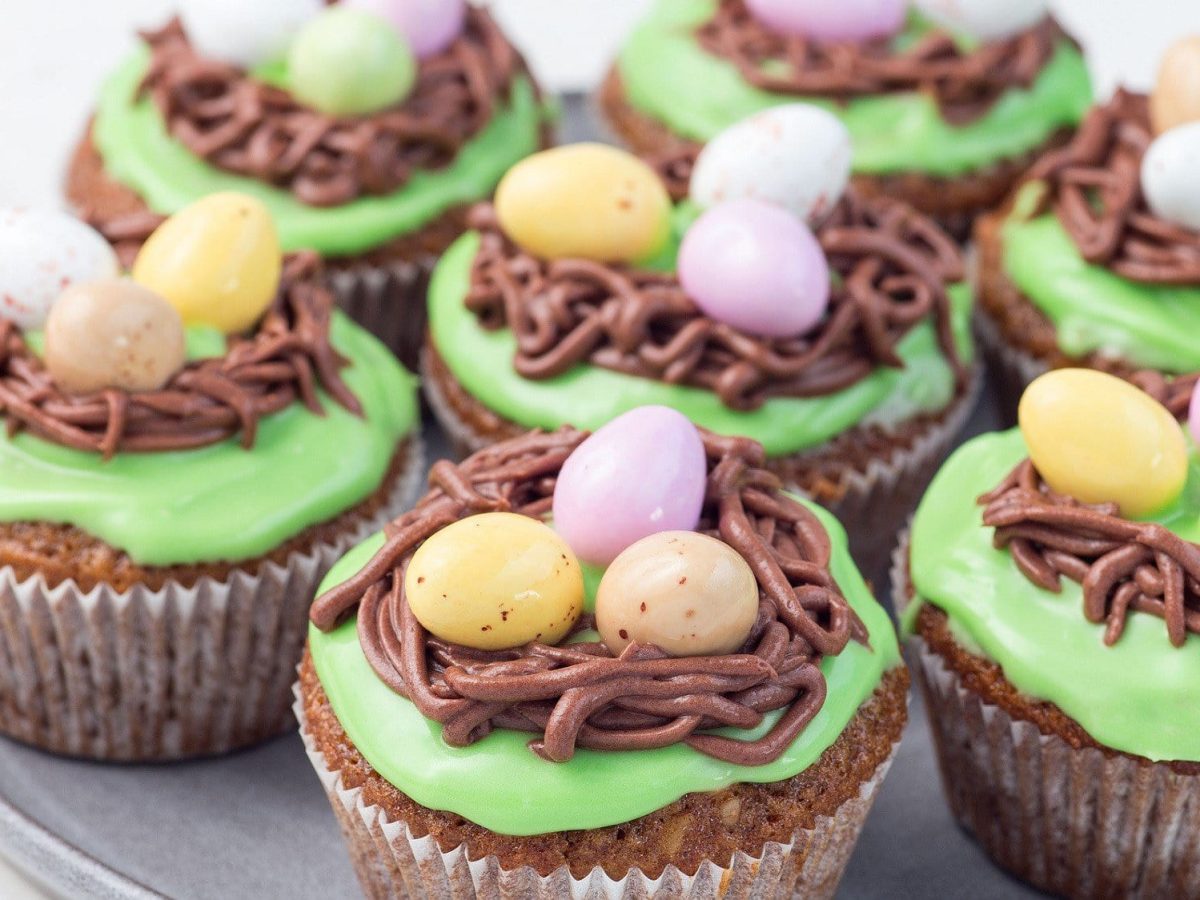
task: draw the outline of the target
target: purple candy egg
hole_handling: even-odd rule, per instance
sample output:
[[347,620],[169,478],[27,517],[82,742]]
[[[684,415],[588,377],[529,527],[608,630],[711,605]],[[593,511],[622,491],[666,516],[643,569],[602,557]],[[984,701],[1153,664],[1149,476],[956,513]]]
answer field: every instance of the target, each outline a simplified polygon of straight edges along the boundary
[[699,521],[707,477],[706,455],[698,431],[686,417],[669,407],[645,405],[617,417],[585,440],[562,465],[553,496],[553,526],[580,558],[592,564],[607,565],[628,546],[651,534],[672,530],[694,530]]
[[900,30],[905,20],[908,4],[905,0],[746,0],[748,8],[755,17],[770,29],[786,35],[806,36],[829,42],[855,42],[890,36]]
[[344,0],[345,5],[353,6],[373,13],[388,21],[403,36],[418,59],[425,59],[446,49],[462,33],[467,7],[466,0]]
[[820,322],[828,307],[831,276],[826,258],[812,231],[794,215],[780,207],[754,200],[740,200],[716,205],[698,219],[685,234],[677,259],[678,278],[687,293],[706,316],[752,334],[773,337],[790,337],[804,334]]

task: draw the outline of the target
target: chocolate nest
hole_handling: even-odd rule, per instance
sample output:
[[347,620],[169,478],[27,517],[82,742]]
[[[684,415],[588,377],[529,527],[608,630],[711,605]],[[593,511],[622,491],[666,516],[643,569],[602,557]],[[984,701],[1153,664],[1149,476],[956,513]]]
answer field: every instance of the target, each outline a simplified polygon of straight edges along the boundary
[[1048,18],[1035,26],[1005,40],[987,42],[965,52],[946,31],[933,28],[900,50],[887,38],[861,43],[850,42],[826,43],[799,36],[786,36],[771,30],[754,18],[742,0],[723,0],[713,18],[697,30],[698,42],[709,52],[733,63],[747,83],[766,91],[804,97],[825,97],[843,101],[854,97],[899,92],[923,92],[935,98],[946,121],[962,125],[981,118],[1009,89],[1030,87],[1066,36],[1055,20]]
[[[557,472],[588,434],[565,427],[553,433],[534,432],[480,451],[459,465],[439,461],[430,472],[431,491],[412,510],[389,525],[385,545],[357,575],[318,598],[310,613],[315,626],[328,632],[357,607],[357,628],[363,652],[376,673],[392,690],[410,699],[424,716],[442,723],[444,739],[454,747],[474,743],[496,727],[535,733],[530,748],[552,762],[570,760],[577,746],[611,751],[656,748],[682,742],[711,757],[742,765],[761,765],[778,758],[821,708],[827,691],[819,661],[842,651],[851,639],[867,644],[866,630],[829,573],[831,546],[827,533],[811,511],[781,491],[778,479],[765,470],[763,448],[752,440],[702,433],[710,470],[700,530],[726,542],[746,558],[760,587],[759,616],[740,653],[671,659],[656,646],[634,643],[615,659],[602,642],[532,644],[510,651],[480,651],[438,640],[421,627],[404,599],[406,565],[421,542],[451,523],[474,514],[504,510],[541,519],[550,512]],[[785,711],[765,735],[749,741],[705,732],[716,727],[755,728],[769,711]],[[592,624],[585,618],[575,632]]]
[[1045,155],[1032,169],[1027,180],[1044,182],[1045,187],[1033,215],[1052,209],[1086,261],[1103,266],[1128,280],[1152,284],[1193,285],[1200,283],[1200,233],[1161,219],[1149,210],[1141,186],[1141,164],[1146,151],[1153,139],[1146,96],[1119,90],[1109,103],[1093,108],[1068,146]]
[[913,327],[932,316],[940,347],[961,385],[968,373],[957,352],[946,285],[963,278],[963,260],[957,244],[931,220],[903,204],[887,199],[867,200],[848,191],[816,233],[835,276],[827,315],[811,334],[786,339],[756,337],[702,315],[674,275],[579,259],[543,260],[521,250],[501,232],[490,204],[474,207],[468,224],[481,233],[481,245],[473,264],[466,303],[486,329],[511,328],[517,341],[514,369],[528,380],[552,378],[584,362],[623,373],[713,391],[730,409],[751,411],[771,397],[823,397],[854,385],[882,366],[901,368],[904,364],[896,346]]
[[334,300],[319,278],[321,262],[314,253],[299,253],[286,258],[279,293],[252,336],[231,339],[225,356],[190,362],[161,389],[141,392],[108,389],[88,395],[72,395],[60,390],[38,356],[31,351],[20,330],[9,320],[0,318],[0,409],[10,436],[23,429],[51,442],[111,458],[116,452],[184,450],[218,443],[240,433],[244,448],[253,446],[259,421],[299,400],[313,412],[323,411],[317,392],[318,384],[346,409],[361,415],[361,405],[342,380],[339,370],[347,363],[332,346],[328,337]]

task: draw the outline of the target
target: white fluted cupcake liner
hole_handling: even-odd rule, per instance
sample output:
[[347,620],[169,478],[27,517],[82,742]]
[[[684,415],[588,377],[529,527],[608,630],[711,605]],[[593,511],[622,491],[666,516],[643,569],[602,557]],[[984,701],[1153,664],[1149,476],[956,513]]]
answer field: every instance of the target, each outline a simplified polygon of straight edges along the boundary
[[12,567],[0,567],[0,734],[60,754],[107,761],[164,761],[226,752],[270,738],[290,727],[291,686],[306,634],[308,610],[320,580],[347,548],[375,532],[407,506],[423,476],[423,454],[419,438],[410,439],[406,465],[380,510],[335,541],[289,556],[283,565],[267,561],[254,572],[237,570],[224,582],[206,578],[189,588],[173,582],[155,591],[139,585],[121,593],[104,584],[85,592],[71,580],[50,588],[42,575],[19,581]]
[[340,308],[356,322],[376,336],[396,355],[409,371],[416,372],[427,321],[426,291],[436,257],[428,255],[420,259],[379,265],[362,262],[344,268],[328,267],[327,280]]
[[295,711],[308,754],[340,823],[363,893],[373,900],[494,900],[647,900],[714,900],[718,898],[759,898],[766,900],[833,897],[873,802],[893,760],[898,742],[855,797],[842,804],[833,817],[818,817],[813,828],[798,830],[789,844],[769,842],[758,857],[739,852],[725,864],[705,860],[692,876],[670,866],[658,878],[648,878],[636,868],[620,879],[610,878],[599,866],[584,878],[574,878],[565,865],[544,877],[529,867],[505,871],[494,855],[470,861],[465,845],[443,852],[432,837],[415,837],[405,823],[389,821],[383,809],[364,801],[362,788],[346,789],[338,771],[330,766],[310,735],[298,689]]
[[979,311],[975,316],[974,325],[977,341],[987,363],[991,387],[1006,423],[1015,423],[1017,407],[1021,396],[1027,385],[1050,368],[1046,362],[1007,343],[994,322],[985,312]]

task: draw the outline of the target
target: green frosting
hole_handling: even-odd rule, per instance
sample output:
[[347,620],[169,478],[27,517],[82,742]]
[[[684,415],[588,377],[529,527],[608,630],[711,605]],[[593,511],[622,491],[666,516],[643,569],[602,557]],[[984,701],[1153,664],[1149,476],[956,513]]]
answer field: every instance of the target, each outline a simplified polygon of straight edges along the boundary
[[1054,213],[1032,218],[1022,215],[1042,187],[1033,183],[1024,188],[1013,213],[1002,229],[1004,269],[1014,284],[1055,326],[1058,345],[1068,356],[1081,357],[1096,352],[1121,358],[1135,365],[1176,373],[1200,370],[1200,344],[1194,338],[1200,331],[1200,284],[1188,287],[1144,284],[1128,280],[1103,267],[1086,262]]
[[[819,445],[866,420],[892,424],[922,412],[944,409],[954,396],[954,374],[941,353],[931,321],[918,325],[899,343],[898,350],[906,365],[901,369],[881,367],[857,384],[829,396],[809,398],[772,398],[754,411],[737,411],[726,407],[715,393],[700,388],[669,384],[584,364],[554,378],[537,381],[521,378],[512,366],[517,344],[510,330],[486,331],[463,303],[480,237],[468,232],[446,252],[435,271],[429,294],[430,329],[434,343],[453,375],[473,397],[498,414],[525,427],[556,428],[566,423],[593,431],[620,414],[639,406],[653,404],[675,407],[698,425],[723,434],[748,436],[762,443],[770,456],[782,456]],[[951,287],[954,323],[961,355],[971,358],[970,328],[971,294],[966,284]]]
[[[526,748],[531,735],[500,729],[468,748],[451,748],[441,739],[441,725],[422,716],[410,702],[393,692],[377,677],[362,653],[353,618],[329,634],[310,628],[309,645],[319,678],[338,720],[358,750],[382,777],[425,807],[452,812],[495,832],[517,836],[606,827],[647,815],[689,793],[715,791],[735,783],[765,783],[785,780],[807,769],[837,739],[860,706],[873,693],[885,671],[901,663],[889,616],[875,601],[849,556],[844,530],[827,512],[809,504],[831,535],[834,551],[830,570],[870,632],[871,650],[852,641],[841,654],[821,661],[829,692],[821,711],[777,761],[757,768],[736,766],[707,757],[682,744],[649,751],[607,752],[582,749],[567,763],[546,762]],[[327,590],[362,568],[382,542],[381,534],[348,553],[329,574],[321,590]],[[782,711],[768,715],[754,736],[766,732]],[[594,581],[588,578],[588,591],[594,593]],[[738,730],[724,730],[737,738]]]
[[336,207],[311,207],[300,202],[289,191],[216,168],[196,156],[170,136],[157,107],[150,97],[137,98],[137,90],[145,71],[150,53],[142,46],[106,82],[101,91],[92,133],[109,175],[137,192],[152,210],[169,215],[210,193],[233,190],[256,196],[270,208],[285,250],[312,248],[328,256],[354,255],[370,250],[398,236],[414,232],[453,207],[487,198],[509,167],[539,148],[544,112],[531,82],[523,76],[514,80],[508,105],[500,105],[488,127],[464,145],[449,167],[415,173],[401,189],[387,196],[363,197]]
[[[915,171],[951,178],[1027,152],[1042,145],[1058,129],[1078,125],[1092,100],[1092,86],[1082,56],[1069,42],[1063,41],[1029,90],[1011,88],[983,117],[964,125],[952,125],[944,120],[934,99],[921,93],[890,94],[855,98],[841,105],[822,98],[793,97],[764,91],[745,82],[735,65],[704,50],[693,36],[695,28],[713,16],[718,0],[658,0],[652,11],[629,38],[617,63],[629,102],[641,112],[666,124],[673,132],[704,143],[741,119],[772,106],[804,99],[838,114],[854,138],[856,172],[875,174]],[[927,27],[914,20],[896,42],[911,40],[914,31]]]
[[[322,392],[323,417],[297,403],[261,420],[254,448],[246,451],[236,438],[204,448],[183,451],[119,454],[107,462],[98,455],[70,449],[25,433],[0,437],[0,521],[43,521],[72,524],[126,552],[140,565],[167,565],[248,559],[263,555],[306,528],[331,519],[370,496],[381,485],[399,441],[416,426],[415,379],[401,367],[382,344],[339,312],[335,314],[331,331],[332,344],[351,361],[342,376],[365,410],[363,417],[355,416]],[[197,353],[213,349],[199,338],[193,345]]]
[[[1060,595],[1038,588],[1019,571],[1008,551],[992,547],[993,528],[983,526],[976,497],[994,488],[1027,453],[1021,434],[1016,430],[978,437],[955,452],[932,483],[915,516],[912,533],[911,574],[919,599],[905,613],[906,630],[910,630],[921,601],[945,610],[956,635],[964,635],[968,647],[999,664],[1006,678],[1025,694],[1054,703],[1104,746],[1156,760],[1200,760],[1200,636],[1190,634],[1181,648],[1171,646],[1163,620],[1146,613],[1131,613],[1123,635],[1111,648],[1103,643],[1104,626],[1084,619],[1081,586],[1065,578]],[[1200,461],[1193,455],[1183,498],[1156,519],[1187,540],[1200,541]]]

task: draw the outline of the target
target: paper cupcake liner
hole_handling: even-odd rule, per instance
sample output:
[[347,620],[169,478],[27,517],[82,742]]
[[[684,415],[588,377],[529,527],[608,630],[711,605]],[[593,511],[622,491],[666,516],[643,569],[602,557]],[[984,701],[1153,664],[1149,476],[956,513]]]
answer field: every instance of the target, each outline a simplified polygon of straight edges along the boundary
[[408,463],[382,508],[335,541],[289,557],[283,565],[268,560],[254,573],[236,570],[225,582],[206,577],[190,588],[172,581],[157,591],[139,585],[121,593],[104,584],[84,593],[73,580],[50,588],[42,574],[20,581],[11,567],[0,568],[0,734],[59,754],[108,761],[162,761],[222,753],[258,742],[285,731],[290,725],[291,686],[307,630],[307,613],[320,579],[347,548],[373,533],[402,510],[415,493],[424,471],[420,440],[411,438]]
[[1003,418],[1005,425],[1015,424],[1019,400],[1027,385],[1050,368],[1048,364],[1034,356],[1007,343],[996,325],[986,313],[979,311],[974,318],[974,330],[988,368],[990,384]]
[[340,308],[356,322],[376,336],[396,355],[409,371],[416,372],[427,321],[426,290],[437,257],[427,254],[418,259],[392,262],[383,266],[360,262],[345,268],[329,267],[327,280]]
[[[1046,892],[1077,898],[1200,898],[1200,775],[1177,774],[1168,766],[1090,747],[1074,748],[1059,736],[1042,734],[1033,723],[1018,720],[965,687],[961,678],[918,637],[908,641],[909,664],[924,697],[946,798],[955,817],[997,864]],[[908,605],[907,538],[898,547],[894,571],[897,609]]]
[[842,804],[833,817],[818,817],[813,828],[797,830],[789,844],[768,842],[757,858],[739,851],[725,866],[706,859],[692,876],[670,866],[658,878],[649,878],[636,868],[620,879],[612,879],[599,866],[583,878],[574,878],[565,864],[545,877],[529,867],[506,871],[494,855],[470,861],[465,845],[443,852],[432,837],[415,837],[405,823],[389,821],[383,809],[364,800],[362,788],[345,788],[338,769],[332,768],[311,737],[297,685],[295,711],[307,751],[341,827],[364,895],[375,900],[406,898],[413,900],[560,900],[565,897],[574,900],[711,900],[715,898],[832,898],[879,789],[894,758],[898,742],[855,797]]

